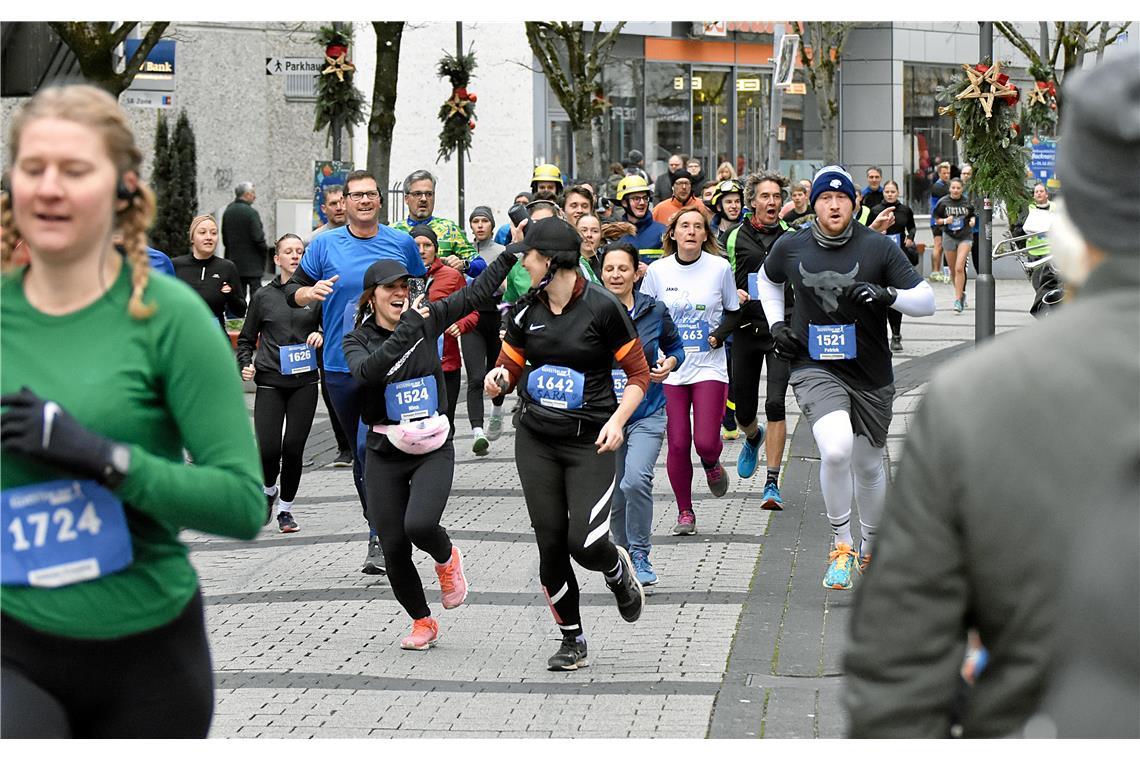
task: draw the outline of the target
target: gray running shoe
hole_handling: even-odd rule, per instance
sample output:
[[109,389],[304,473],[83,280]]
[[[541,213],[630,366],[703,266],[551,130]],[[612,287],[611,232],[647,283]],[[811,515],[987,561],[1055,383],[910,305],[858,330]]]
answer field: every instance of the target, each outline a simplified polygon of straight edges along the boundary
[[501,436],[503,424],[503,414],[498,415],[492,414],[489,419],[486,435],[488,441],[495,441]]
[[362,573],[373,575],[385,575],[386,571],[379,536],[372,536],[369,540],[366,560],[361,570]]

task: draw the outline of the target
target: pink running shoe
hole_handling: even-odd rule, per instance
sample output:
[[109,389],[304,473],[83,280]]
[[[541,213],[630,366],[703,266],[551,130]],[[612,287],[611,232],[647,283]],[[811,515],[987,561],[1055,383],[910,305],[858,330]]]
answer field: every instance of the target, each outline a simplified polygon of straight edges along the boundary
[[441,602],[444,609],[452,609],[461,605],[467,597],[468,585],[463,570],[461,553],[459,549],[453,546],[450,560],[443,564],[436,563],[435,568],[440,585],[441,593]]
[[401,641],[401,648],[408,650],[426,650],[435,645],[438,638],[438,623],[433,617],[424,617],[414,621],[412,633]]

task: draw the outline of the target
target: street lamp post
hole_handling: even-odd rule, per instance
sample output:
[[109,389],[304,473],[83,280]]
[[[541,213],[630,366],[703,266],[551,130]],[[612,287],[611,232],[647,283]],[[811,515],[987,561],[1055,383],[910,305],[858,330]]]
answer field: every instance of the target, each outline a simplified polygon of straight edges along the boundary
[[[457,178],[458,188],[457,194],[458,200],[458,222],[462,228],[465,224],[465,192],[464,159],[463,147],[460,145],[457,151],[457,160],[458,174]],[[457,59],[463,57],[463,23],[460,21],[456,21],[456,55]]]
[[[975,344],[980,344],[992,338],[995,333],[996,290],[992,269],[992,219],[993,200],[987,195],[982,198],[983,207],[981,211],[978,260],[978,272],[975,289],[976,302],[975,321]],[[991,60],[993,53],[993,22],[980,22],[980,60]]]

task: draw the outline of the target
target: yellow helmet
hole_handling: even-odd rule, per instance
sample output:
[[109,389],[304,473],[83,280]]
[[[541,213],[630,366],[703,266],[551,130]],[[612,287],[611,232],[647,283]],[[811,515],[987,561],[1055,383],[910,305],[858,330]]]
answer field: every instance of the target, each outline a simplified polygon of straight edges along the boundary
[[556,165],[550,164],[543,164],[535,167],[531,182],[532,192],[537,192],[537,182],[553,182],[557,184],[557,191],[561,192],[563,188],[563,184],[561,171]]
[[646,179],[639,175],[627,175],[617,184],[617,199],[619,203],[628,195],[641,192],[650,193],[651,189]]

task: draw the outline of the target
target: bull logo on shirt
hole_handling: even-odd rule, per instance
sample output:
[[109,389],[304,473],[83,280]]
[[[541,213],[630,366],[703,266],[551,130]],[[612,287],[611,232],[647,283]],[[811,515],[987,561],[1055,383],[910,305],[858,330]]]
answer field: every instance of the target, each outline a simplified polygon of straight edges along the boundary
[[855,283],[859,268],[858,262],[851,271],[845,274],[827,270],[816,273],[808,272],[800,262],[799,270],[804,286],[811,288],[817,295],[827,313],[834,313],[838,311],[838,297],[845,288]]

